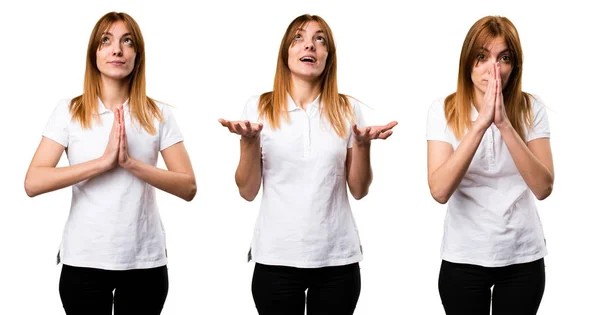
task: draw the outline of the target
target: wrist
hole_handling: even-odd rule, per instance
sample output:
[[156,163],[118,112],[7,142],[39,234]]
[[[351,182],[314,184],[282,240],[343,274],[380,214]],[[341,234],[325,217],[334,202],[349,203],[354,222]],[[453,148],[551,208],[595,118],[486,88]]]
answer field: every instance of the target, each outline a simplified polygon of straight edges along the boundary
[[241,137],[240,141],[242,145],[246,145],[250,146],[259,144],[260,140],[260,135],[256,135],[256,136],[249,137],[245,136],[241,136]]
[[360,150],[369,150],[371,145],[371,140],[363,141],[359,142],[355,140],[353,146],[354,147]]
[[126,161],[120,164],[121,167],[129,171],[131,171],[134,167],[136,163],[136,160],[132,159],[134,158],[129,157]]

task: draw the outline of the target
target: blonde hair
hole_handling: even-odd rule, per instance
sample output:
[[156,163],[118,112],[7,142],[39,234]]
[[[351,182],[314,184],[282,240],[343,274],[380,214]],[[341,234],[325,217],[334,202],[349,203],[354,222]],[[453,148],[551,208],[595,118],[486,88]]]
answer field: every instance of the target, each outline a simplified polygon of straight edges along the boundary
[[500,38],[504,39],[510,53],[513,68],[506,86],[502,91],[507,115],[511,123],[521,138],[525,141],[525,128],[531,128],[533,121],[531,100],[533,96],[521,90],[523,54],[518,33],[512,22],[505,17],[495,16],[486,16],[475,23],[468,32],[463,44],[460,58],[457,91],[445,98],[445,116],[449,126],[458,139],[462,138],[472,124],[471,117],[471,105],[474,99],[474,87],[471,78],[471,74],[483,47],[495,39]]
[[288,64],[288,51],[292,44],[298,29],[302,29],[305,25],[312,21],[317,22],[321,28],[326,41],[328,51],[328,55],[325,68],[320,78],[321,90],[321,102],[323,105],[322,114],[328,119],[336,133],[341,137],[345,137],[348,132],[346,128],[346,124],[347,120],[354,121],[354,116],[352,106],[347,96],[342,94],[338,93],[337,80],[337,66],[336,49],[331,29],[325,21],[319,16],[306,14],[297,17],[289,25],[282,39],[279,51],[274,83],[273,91],[262,94],[259,99],[259,115],[269,123],[272,128],[276,129],[280,127],[282,115],[289,122],[289,114],[287,111],[287,95],[290,91],[291,87],[291,79],[290,70]]
[[162,114],[155,101],[146,96],[145,59],[144,42],[140,28],[133,18],[126,13],[110,12],[101,17],[96,24],[91,34],[88,44],[83,94],[72,99],[69,107],[73,119],[78,120],[83,128],[91,128],[92,120],[99,121],[98,110],[98,99],[101,94],[101,87],[100,73],[96,63],[96,55],[102,40],[103,33],[115,23],[121,20],[126,25],[130,33],[136,55],[134,67],[129,77],[129,107],[133,117],[137,119],[142,127],[150,134],[156,134],[156,129],[153,123],[154,118],[162,121]]

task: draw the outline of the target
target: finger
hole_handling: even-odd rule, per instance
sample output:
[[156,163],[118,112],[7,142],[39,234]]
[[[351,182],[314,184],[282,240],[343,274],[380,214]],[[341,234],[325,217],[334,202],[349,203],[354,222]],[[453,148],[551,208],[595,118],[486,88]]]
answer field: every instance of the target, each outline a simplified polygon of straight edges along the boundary
[[218,121],[222,126],[227,127],[228,127],[228,123],[229,123],[227,120],[220,118],[219,117]]
[[261,132],[263,128],[263,124],[261,123],[259,123],[257,128],[257,132]]
[[360,135],[360,131],[355,123],[354,125],[353,123],[352,128],[352,130],[355,136],[359,136]]
[[233,127],[235,132],[236,133],[240,135],[243,135],[244,134],[244,130],[242,126],[239,123],[235,122],[237,123],[233,123]]
[[385,132],[380,135],[379,139],[385,140],[386,139],[390,136],[391,136],[393,132],[394,131],[390,130],[386,132]]
[[250,122],[247,119],[245,122],[244,120],[245,129],[246,131],[251,132],[253,131],[253,129]]
[[380,131],[383,132],[385,132],[391,129],[397,125],[398,123],[399,122],[393,121],[384,126],[382,126]]
[[371,133],[371,129],[373,128],[369,127],[366,127],[364,131],[364,135],[369,136]]

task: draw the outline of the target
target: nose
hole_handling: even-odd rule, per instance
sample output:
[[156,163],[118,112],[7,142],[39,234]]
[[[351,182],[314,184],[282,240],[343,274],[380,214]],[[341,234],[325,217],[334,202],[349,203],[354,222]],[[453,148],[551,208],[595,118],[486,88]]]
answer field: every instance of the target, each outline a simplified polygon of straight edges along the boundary
[[112,53],[113,56],[122,56],[123,53],[122,50],[120,43],[116,43],[111,46],[113,46],[112,49],[113,50]]
[[304,42],[304,48],[305,50],[309,50],[313,51],[315,50],[315,46],[313,42],[314,41],[308,40]]

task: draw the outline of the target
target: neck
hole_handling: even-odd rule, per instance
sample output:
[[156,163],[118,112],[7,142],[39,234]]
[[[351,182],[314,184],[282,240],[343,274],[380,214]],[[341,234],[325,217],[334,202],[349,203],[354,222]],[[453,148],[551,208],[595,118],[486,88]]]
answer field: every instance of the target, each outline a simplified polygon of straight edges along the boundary
[[301,107],[302,109],[306,110],[307,105],[311,104],[318,96],[321,92],[319,80],[310,81],[301,79],[296,77],[293,74],[291,77],[291,87],[290,96],[294,101],[296,105]]
[[129,85],[128,79],[118,80],[110,79],[102,76],[101,81],[101,93],[100,98],[105,107],[109,110],[114,111],[118,107],[124,104],[129,97]]

